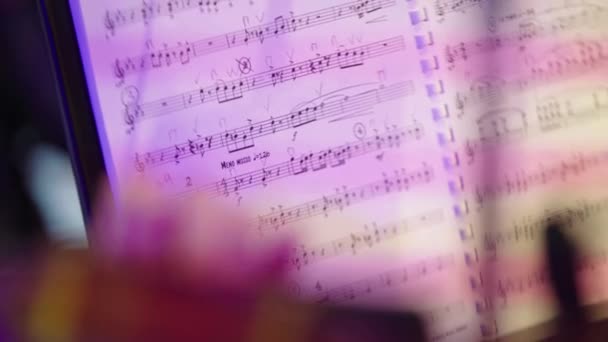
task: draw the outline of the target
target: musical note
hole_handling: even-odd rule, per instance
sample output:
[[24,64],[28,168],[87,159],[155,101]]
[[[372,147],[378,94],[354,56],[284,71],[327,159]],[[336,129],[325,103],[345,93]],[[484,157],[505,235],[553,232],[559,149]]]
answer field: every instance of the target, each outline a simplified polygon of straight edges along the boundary
[[532,241],[544,237],[543,233],[547,226],[552,222],[558,222],[564,227],[568,229],[576,229],[584,222],[596,216],[605,212],[608,208],[608,197],[596,200],[578,200],[575,205],[569,206],[555,211],[551,211],[538,217],[527,216],[520,219],[516,222],[507,230],[483,233],[483,246],[488,250],[494,251],[501,246],[511,246],[518,243]]
[[[200,88],[142,104],[139,106],[143,114],[136,118],[136,122],[145,119],[149,119],[179,111],[213,101],[221,103],[234,100],[242,97],[244,93],[268,87],[273,87],[288,81],[294,81],[301,78],[310,76],[318,73],[321,66],[326,70],[341,68],[339,57],[347,53],[351,55],[356,54],[358,62],[401,51],[406,47],[402,36],[394,37],[342,51],[281,67],[257,74],[203,88]],[[202,93],[206,93],[205,97],[201,96],[199,101],[193,102],[186,101],[191,97],[198,97]]]
[[567,159],[560,160],[549,166],[542,165],[535,169],[518,171],[512,176],[505,176],[503,181],[490,185],[477,185],[475,188],[475,199],[481,209],[484,202],[501,197],[526,193],[537,187],[546,186],[550,184],[554,186],[556,182],[566,182],[571,179],[584,174],[603,167],[608,163],[608,152],[603,151],[595,153],[584,153],[576,154]]
[[[365,58],[364,54],[366,53],[365,49],[357,50],[357,49],[338,51],[337,57],[338,63],[341,69],[346,69],[363,65]],[[319,69],[322,73],[322,64],[319,64]]]
[[429,228],[444,221],[444,213],[442,209],[435,209],[424,213],[398,221],[379,225],[375,223],[366,226],[364,230],[355,232],[343,237],[324,243],[308,247],[303,245],[295,249],[293,254],[289,260],[291,267],[297,270],[301,270],[302,268],[333,257],[346,254],[357,254],[361,249],[370,248],[377,244],[394,239],[416,230]]
[[[208,152],[223,148],[227,148],[229,152],[239,151],[240,147],[249,148],[254,143],[255,139],[293,129],[317,121],[367,110],[378,104],[398,99],[413,93],[413,82],[405,82],[387,86],[383,86],[348,96],[344,94],[350,89],[339,90],[309,101],[287,113],[258,122],[230,130],[230,133],[225,132],[207,136],[194,138],[177,146],[184,147],[195,144],[197,153],[188,153],[180,155],[180,159],[201,155],[201,152]],[[149,152],[150,158],[145,162],[145,167],[156,167],[171,162],[160,157],[174,150],[174,146],[170,147]],[[360,87],[349,88],[356,89]]]
[[505,299],[514,294],[521,294],[536,289],[543,288],[549,285],[548,273],[546,269],[540,269],[524,275],[508,276],[497,279],[497,287],[496,294],[497,296]]
[[450,44],[446,44],[443,49],[443,57],[449,70],[455,70],[458,66],[476,65],[478,61],[467,62],[471,57],[478,58],[491,58],[492,53],[503,49],[505,54],[510,50],[515,50],[518,54],[537,50],[543,43],[542,39],[546,39],[550,37],[555,37],[562,33],[579,31],[585,28],[593,28],[599,21],[608,19],[608,11],[600,6],[593,4],[580,3],[575,5],[553,7],[537,12],[526,12],[529,21],[519,22],[516,31],[511,30],[506,32],[495,34],[489,37],[484,37],[474,40]]
[[438,17],[443,17],[449,14],[456,12],[462,12],[475,6],[479,5],[488,1],[489,0],[434,0],[434,6],[435,12]]
[[[338,303],[352,301],[378,291],[385,290],[394,286],[401,286],[416,280],[422,279],[444,271],[445,270],[455,266],[455,257],[451,254],[446,254],[437,256],[425,258],[399,268],[388,270],[376,275],[369,277],[344,285],[322,291],[310,291],[309,296],[313,298],[316,302],[325,302]],[[428,272],[423,275],[416,272],[421,266],[425,267]],[[410,274],[418,274],[414,277],[404,278],[403,273]]]
[[161,0],[153,2],[143,1],[142,5],[134,7],[128,8],[107,10],[104,15],[104,28],[113,36],[116,29],[139,23],[148,24],[153,20],[165,17],[174,18],[177,14],[192,10],[198,10],[202,13],[212,14],[220,12],[220,6],[230,8],[234,7],[234,0]]
[[[489,310],[499,310],[506,309],[515,302],[510,301],[513,297],[534,292],[544,292],[550,289],[550,281],[548,271],[546,267],[537,267],[530,271],[518,272],[518,274],[510,274],[500,275],[496,280],[496,284],[490,296],[485,297],[483,301],[476,301],[476,311],[481,314]],[[577,265],[577,272],[594,272],[598,267],[606,265],[608,261],[605,251],[591,255],[581,256]],[[479,291],[477,287],[474,291]]]
[[[533,89],[538,85],[546,86],[574,79],[599,70],[603,70],[608,64],[608,56],[601,52],[603,48],[595,44],[589,43],[574,43],[562,47],[545,56],[538,62],[530,62],[522,76],[509,80],[505,80],[497,76],[480,78],[471,83],[467,90],[455,92],[453,104],[460,112],[459,117],[463,117],[466,110],[472,110],[477,105],[492,106],[504,102],[505,98],[513,98],[528,90]],[[589,103],[588,107],[595,106],[595,109],[605,108],[606,104],[605,86],[584,90],[592,93],[600,100]],[[583,95],[583,90],[573,91],[577,95]],[[581,113],[589,113],[591,110],[580,110]],[[569,97],[573,97],[573,94],[563,93]],[[543,113],[539,113],[540,116],[548,116]]]
[[469,87],[464,90],[455,92],[453,105],[459,112],[458,117],[462,118],[464,116],[465,110],[476,105],[482,104],[485,106],[499,104],[507,94],[512,94],[522,90],[518,83],[510,83],[499,77],[488,76],[477,79],[470,83]]
[[522,141],[526,139],[568,128],[574,126],[592,122],[597,123],[596,119],[604,118],[606,114],[605,108],[608,108],[608,94],[603,86],[595,89],[584,88],[577,92],[572,90],[563,94],[547,97],[537,100],[535,108],[537,120],[531,125],[527,119],[528,115],[520,110],[515,108],[491,111],[480,118],[477,123],[479,134],[479,140],[467,139],[461,148],[469,166],[477,162],[479,154],[484,152],[485,148],[515,140]]
[[576,41],[569,43],[558,44],[548,52],[541,54],[529,62],[526,69],[529,75],[527,79],[531,81],[540,82],[552,82],[571,79],[585,73],[592,72],[596,72],[600,69],[605,67],[608,60],[608,55],[604,51],[608,50],[604,41],[598,40],[589,40],[587,41]]
[[494,110],[484,114],[477,120],[477,124],[479,131],[480,141],[500,139],[504,137],[512,137],[516,135],[525,135],[528,131],[528,123],[526,113],[518,109],[513,108]]
[[542,132],[548,132],[553,131],[570,126],[587,122],[592,119],[603,117],[607,114],[605,110],[608,106],[608,88],[604,87],[600,87],[590,88],[586,87],[582,89],[570,89],[566,92],[561,93],[546,97],[537,101],[536,110],[539,125]]
[[[299,15],[281,16],[277,17],[271,22],[237,31],[186,43],[134,57],[123,58],[115,62],[115,68],[121,68],[121,73],[115,75],[123,78],[131,74],[177,65],[189,64],[192,59],[238,47],[256,43],[262,44],[269,38],[275,38],[298,31],[319,26],[354,17],[362,18],[364,14],[395,6],[396,0],[357,0],[342,4]],[[158,56],[163,56],[162,61]]]
[[407,192],[419,185],[429,184],[434,178],[433,169],[424,163],[420,168],[410,171],[403,169],[395,171],[393,176],[386,175],[383,179],[372,182],[361,186],[349,188],[344,186],[334,194],[329,195],[304,203],[282,209],[278,212],[268,214],[260,215],[249,223],[253,227],[257,227],[260,231],[269,230],[275,231],[288,224],[321,215],[327,215],[334,211],[339,211],[351,206],[381,197],[395,193]]
[[196,187],[196,191],[206,194],[210,197],[225,196],[254,187],[262,185],[266,186],[271,182],[279,180],[289,176],[296,176],[310,172],[317,172],[330,166],[335,167],[343,165],[348,160],[360,157],[381,150],[392,148],[399,148],[401,144],[413,140],[419,140],[423,135],[423,128],[417,124],[403,129],[395,129],[383,135],[377,135],[370,138],[333,147],[314,153],[305,154],[297,158],[293,156],[290,160],[274,165],[266,166],[262,169],[241,174],[222,180],[222,186],[218,186],[218,182]]

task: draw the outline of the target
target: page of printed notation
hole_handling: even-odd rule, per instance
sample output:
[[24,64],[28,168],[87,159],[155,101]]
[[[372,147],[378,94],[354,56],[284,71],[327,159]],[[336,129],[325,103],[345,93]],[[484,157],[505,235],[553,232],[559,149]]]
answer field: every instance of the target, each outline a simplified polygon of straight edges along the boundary
[[455,222],[453,193],[459,190],[446,171],[455,166],[453,155],[445,156],[444,145],[453,141],[444,124],[438,121],[435,109],[442,85],[431,83],[419,37],[423,32],[413,24],[416,7],[412,2],[393,0],[272,1],[268,0],[207,0],[111,1],[80,1],[97,96],[119,188],[135,174],[154,182],[174,200],[186,200],[195,193],[204,193],[249,216],[251,234],[264,241],[283,235],[295,236],[299,244],[290,261],[292,294],[310,300],[358,305],[371,304],[413,309],[424,312],[435,340],[475,340],[480,334],[459,232]]
[[608,7],[602,1],[495,1],[440,0],[421,4],[418,11],[428,15],[428,22],[419,24],[434,32],[434,53],[443,67],[441,76],[445,86],[445,107],[451,116],[447,120],[455,133],[457,142],[452,146],[462,157],[461,174],[467,189],[461,197],[467,209],[462,225],[473,287],[477,310],[482,318],[482,332],[489,337],[507,334],[552,319],[556,314],[543,257],[543,230],[549,218],[565,220],[569,227],[568,233],[584,246],[579,270],[586,304],[599,303],[608,299],[608,294],[603,286],[607,281],[606,234],[601,225],[606,220],[608,141],[607,135],[608,93],[606,72],[608,53],[606,42]]

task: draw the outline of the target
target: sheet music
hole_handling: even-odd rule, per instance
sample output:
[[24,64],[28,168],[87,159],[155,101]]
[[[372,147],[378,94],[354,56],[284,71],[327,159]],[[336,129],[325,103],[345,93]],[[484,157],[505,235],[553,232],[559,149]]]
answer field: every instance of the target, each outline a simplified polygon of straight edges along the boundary
[[[599,1],[515,1],[504,3],[489,1],[435,1],[419,7],[417,19],[433,32],[433,55],[442,67],[438,77],[442,80],[445,91],[439,113],[457,137],[449,150],[460,157],[461,162],[453,181],[462,189],[457,198],[457,207],[462,218],[460,226],[476,309],[481,320],[481,332],[484,337],[502,336],[551,319],[556,312],[543,259],[543,229],[551,218],[566,220],[574,237],[585,246],[579,272],[585,289],[583,297],[588,304],[607,300],[606,293],[597,286],[606,277],[605,235],[598,226],[605,214],[602,204],[606,195],[604,175],[607,139],[604,133],[606,107],[605,78],[601,75],[606,63],[605,22],[608,8]],[[466,18],[474,23],[457,32],[452,28]],[[486,220],[489,213],[495,215],[492,221]]]
[[[184,201],[201,192],[249,216],[248,227],[263,241],[288,235],[299,241],[290,259],[290,291],[303,299],[357,305],[371,304],[424,311],[434,340],[473,340],[502,336],[550,319],[555,312],[541,255],[542,228],[548,217],[563,217],[581,227],[605,213],[607,193],[602,187],[608,162],[608,138],[605,134],[608,92],[602,72],[608,58],[603,28],[608,9],[599,2],[558,0],[501,2],[486,0],[352,0],[312,1],[238,0],[72,1],[73,10],[81,14],[83,55],[104,144],[106,157],[115,190],[125,186],[132,177],[142,177],[156,184],[170,199]],[[606,250],[592,237],[580,274],[588,279],[587,302],[605,301],[608,295],[593,286],[595,278],[606,276]],[[487,216],[499,220],[490,229]]]

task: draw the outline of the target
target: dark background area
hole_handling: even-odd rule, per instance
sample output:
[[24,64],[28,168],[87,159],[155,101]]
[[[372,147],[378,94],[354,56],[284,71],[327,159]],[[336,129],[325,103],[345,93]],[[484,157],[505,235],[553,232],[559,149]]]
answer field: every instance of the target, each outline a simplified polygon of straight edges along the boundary
[[[36,1],[32,0],[0,0],[0,45],[4,51],[0,53],[0,80],[2,84],[0,99],[2,114],[0,118],[0,150],[4,153],[0,165],[0,251],[4,254],[14,254],[59,237],[52,231],[68,228],[74,230],[82,229],[74,218],[80,215],[71,169],[69,162],[56,86],[53,76],[52,65]],[[49,208],[55,204],[59,208]]]

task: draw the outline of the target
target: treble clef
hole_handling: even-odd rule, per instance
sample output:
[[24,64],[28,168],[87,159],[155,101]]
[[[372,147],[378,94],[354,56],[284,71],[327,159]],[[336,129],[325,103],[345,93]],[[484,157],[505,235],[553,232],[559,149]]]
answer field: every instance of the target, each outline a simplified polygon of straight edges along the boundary
[[114,35],[116,26],[115,22],[111,17],[109,11],[106,11],[106,13],[104,17],[104,24],[105,28],[109,31],[112,36]]
[[138,103],[139,101],[139,92],[137,88],[133,86],[127,86],[123,91],[121,96],[121,100],[125,108],[124,113],[124,119],[127,126],[127,133],[129,134],[134,131],[135,121],[140,117],[144,115]]
[[135,156],[135,160],[134,162],[136,171],[140,173],[143,173],[145,169],[145,166],[143,162],[141,161],[138,153],[136,153]]
[[129,134],[134,131],[135,127],[135,115],[134,115],[132,110],[127,106],[125,108],[124,115],[124,119],[127,126],[127,133]]
[[472,165],[474,163],[475,159],[475,151],[474,151],[472,143],[469,141],[467,141],[465,146],[467,158],[468,165]]
[[124,81],[125,71],[121,63],[117,58],[114,64],[114,75],[119,79]]

